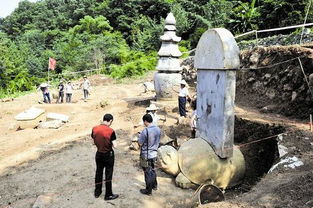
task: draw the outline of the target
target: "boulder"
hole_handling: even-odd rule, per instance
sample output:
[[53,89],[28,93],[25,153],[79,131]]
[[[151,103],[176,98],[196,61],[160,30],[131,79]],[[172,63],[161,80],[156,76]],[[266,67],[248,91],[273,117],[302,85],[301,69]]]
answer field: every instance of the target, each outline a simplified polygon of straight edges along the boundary
[[39,124],[37,128],[48,129],[57,129],[61,127],[64,123],[60,120],[50,120],[52,121],[48,121],[39,123]]
[[163,145],[169,144],[170,143],[174,141],[175,140],[171,138],[165,134],[162,136],[161,137],[160,144]]
[[48,194],[46,195],[42,195],[38,196],[35,202],[32,207],[33,208],[42,208],[51,207],[51,203],[54,197],[53,194]]
[[145,82],[143,83],[144,89],[144,91],[145,93],[151,91],[149,92],[154,92],[155,91],[154,87],[154,83],[152,82]]
[[161,146],[158,150],[158,162],[161,169],[165,172],[173,176],[176,176],[180,172],[178,164],[178,158],[177,151],[174,147],[167,145],[163,145],[165,146]]

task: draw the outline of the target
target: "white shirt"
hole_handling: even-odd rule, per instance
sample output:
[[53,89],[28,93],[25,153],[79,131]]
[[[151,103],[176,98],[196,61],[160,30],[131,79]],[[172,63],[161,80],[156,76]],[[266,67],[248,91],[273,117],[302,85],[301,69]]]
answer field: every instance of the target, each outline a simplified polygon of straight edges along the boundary
[[90,82],[87,78],[85,81],[84,79],[83,88],[84,90],[88,90],[90,86]]
[[67,84],[65,87],[65,90],[67,94],[72,94],[73,92],[73,86],[71,84]]
[[180,88],[179,93],[179,97],[187,97],[189,94],[187,87],[183,87],[185,88]]

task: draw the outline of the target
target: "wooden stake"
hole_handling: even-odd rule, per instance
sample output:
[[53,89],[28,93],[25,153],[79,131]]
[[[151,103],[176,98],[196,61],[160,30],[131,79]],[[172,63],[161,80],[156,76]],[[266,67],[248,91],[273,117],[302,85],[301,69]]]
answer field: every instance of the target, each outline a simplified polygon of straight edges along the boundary
[[310,127],[310,131],[312,131],[313,127],[312,124],[312,114],[310,114],[310,122],[309,123]]

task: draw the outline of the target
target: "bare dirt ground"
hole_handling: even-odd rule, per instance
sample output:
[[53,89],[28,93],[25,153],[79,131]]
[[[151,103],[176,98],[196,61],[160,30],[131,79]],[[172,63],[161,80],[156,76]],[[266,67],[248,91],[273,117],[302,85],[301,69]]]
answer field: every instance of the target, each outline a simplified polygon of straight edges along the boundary
[[[133,125],[139,122],[145,107],[144,102],[139,104],[134,101],[150,99],[152,94],[142,94],[143,89],[141,85],[142,81],[132,81],[128,83],[118,83],[101,76],[94,76],[89,79],[94,86],[89,100],[85,103],[82,99],[82,90],[74,91],[74,104],[51,104],[47,105],[37,104],[38,99],[42,99],[39,92],[18,98],[11,102],[0,103],[1,112],[0,117],[0,208],[8,207],[21,208],[32,207],[38,196],[47,197],[46,206],[51,208],[74,207],[82,208],[91,207],[186,207],[195,190],[185,190],[175,187],[174,178],[157,169],[159,189],[150,196],[144,196],[139,193],[139,189],[144,187],[143,173],[138,164],[139,153],[128,149],[131,137],[134,133]],[[313,207],[313,193],[312,189],[313,181],[312,163],[313,155],[312,147],[313,139],[312,134],[308,132],[307,121],[291,120],[276,114],[261,114],[253,108],[237,107],[235,112],[240,118],[269,125],[278,124],[285,126],[289,132],[284,144],[293,150],[287,154],[296,155],[306,164],[296,169],[287,169],[281,168],[274,172],[263,177],[256,185],[245,190],[241,188],[226,191],[226,201],[207,205],[206,207]],[[102,118],[103,114],[109,112],[115,116],[112,127],[116,130],[119,145],[115,152],[115,166],[113,180],[113,192],[120,194],[120,198],[113,201],[104,201],[102,196],[96,200],[93,195],[95,166],[94,157],[96,149],[89,135],[92,127],[98,124]],[[32,106],[43,108],[48,112],[63,113],[70,116],[70,121],[59,129],[30,129],[15,131],[13,128],[16,123],[14,116]],[[171,137],[171,132],[175,132],[181,136],[188,137],[189,129],[183,131],[175,124],[177,115],[175,110],[170,112],[166,122],[162,127]],[[99,103],[104,101],[108,103],[103,109]],[[168,106],[173,109],[177,104],[173,101],[173,106]]]

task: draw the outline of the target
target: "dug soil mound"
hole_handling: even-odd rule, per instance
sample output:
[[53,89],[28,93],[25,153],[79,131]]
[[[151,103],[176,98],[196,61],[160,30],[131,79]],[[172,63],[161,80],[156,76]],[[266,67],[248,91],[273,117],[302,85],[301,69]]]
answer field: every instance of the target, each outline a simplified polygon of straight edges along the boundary
[[307,47],[293,46],[277,46],[266,48],[262,47],[251,50],[241,52],[241,69],[238,71],[237,76],[236,102],[245,106],[254,106],[261,109],[263,113],[270,112],[276,112],[291,117],[304,119],[309,117],[309,114],[313,112],[313,64],[312,60],[313,54],[313,50]]

